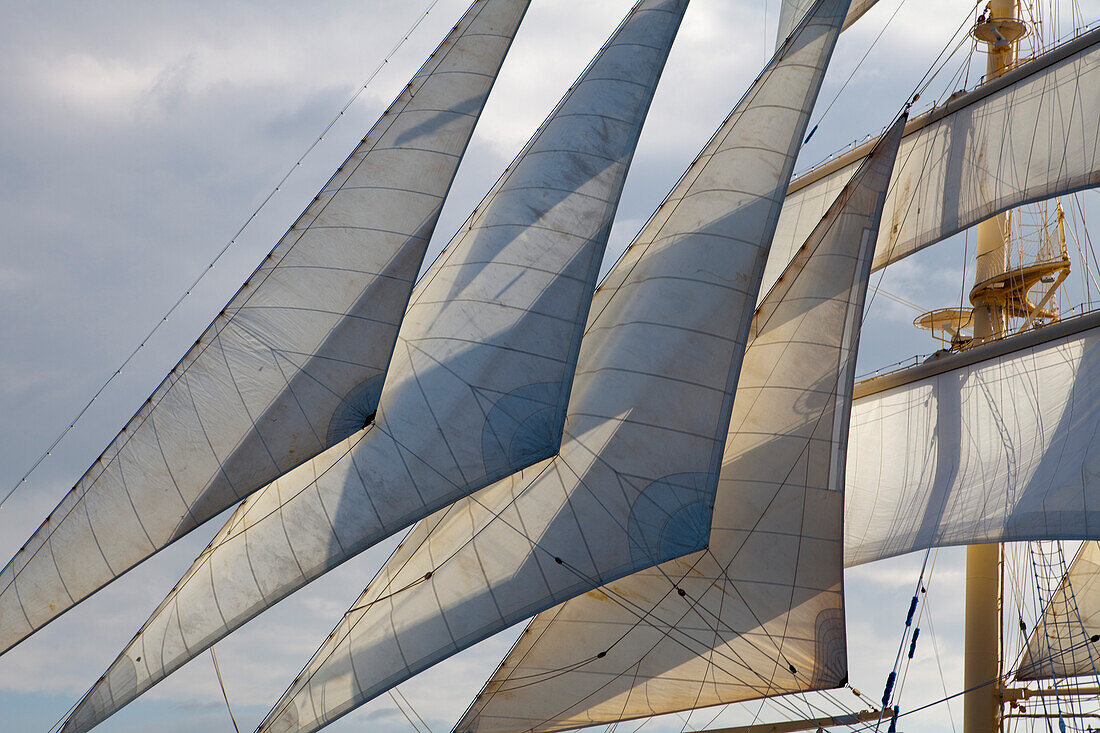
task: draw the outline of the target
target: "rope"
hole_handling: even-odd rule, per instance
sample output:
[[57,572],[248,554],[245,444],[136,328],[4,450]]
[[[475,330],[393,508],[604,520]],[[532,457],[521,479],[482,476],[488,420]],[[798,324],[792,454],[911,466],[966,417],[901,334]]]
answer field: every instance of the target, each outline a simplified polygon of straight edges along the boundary
[[[419,725],[410,716],[402,705],[402,701],[419,721],[427,733],[431,733],[431,728],[424,719],[417,711],[405,695],[396,687],[386,691],[387,693],[398,709],[417,733],[422,733]],[[401,699],[399,702],[398,695]]]
[[[933,620],[933,614],[929,611],[928,618],[928,625],[931,638],[931,646],[933,650],[936,662],[942,688],[944,695],[948,694],[946,683],[946,679],[943,671],[942,662],[939,652],[939,646]],[[957,732],[957,729],[950,703],[947,706],[949,721],[953,732]],[[925,600],[925,607],[927,607],[929,602],[927,594]]]
[[227,707],[228,712],[235,731],[240,733],[239,728],[235,719],[220,670],[214,647],[210,646],[210,653],[218,682]]
[[394,695],[392,690],[388,690],[387,693],[395,705],[412,727],[416,733],[421,733],[420,729],[408,714]]
[[392,689],[404,702],[408,708],[417,718],[421,723],[427,732],[431,733],[431,729],[427,722],[419,713],[408,698],[404,694],[398,686]]
[[441,0],[432,0],[429,4],[363,83],[359,86],[317,137],[296,160],[278,182],[192,282],[128,355],[116,370],[111,374],[50,444],[45,452],[41,453],[16,483],[0,499],[1,509],[11,497],[30,477],[74,428],[107,388],[123,371],[191,294],[207,275],[220,261],[254,219],[258,216],[287,181],[375,79],[392,57],[405,43]]

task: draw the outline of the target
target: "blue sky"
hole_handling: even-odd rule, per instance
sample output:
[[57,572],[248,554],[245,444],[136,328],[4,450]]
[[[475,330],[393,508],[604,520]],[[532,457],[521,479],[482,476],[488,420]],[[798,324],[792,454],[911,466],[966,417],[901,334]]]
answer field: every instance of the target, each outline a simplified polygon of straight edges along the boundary
[[[11,486],[203,270],[426,7],[429,2],[319,2],[45,3],[13,0],[0,6],[0,41],[7,71],[0,80],[0,380],[0,490]],[[462,12],[467,0],[440,0],[423,23],[207,276],[0,514],[0,555],[10,557],[204,328]],[[615,258],[764,64],[774,39],[778,0],[692,0],[640,144],[607,253]],[[0,730],[47,730],[107,666],[221,524],[215,520],[135,570],[0,659]],[[440,222],[429,257],[441,248],[630,6],[633,0],[535,0],[479,126]],[[841,39],[821,96],[821,109],[842,91],[800,158],[800,169],[888,124],[968,10],[959,0],[907,2],[846,87],[844,83],[897,7],[898,0],[884,0]],[[216,648],[241,729],[258,721],[364,586],[391,548],[382,546],[348,563],[258,619]],[[847,578],[851,679],[877,699],[894,654],[921,558],[909,557],[854,570]],[[231,729],[209,656],[202,656],[101,727],[105,731]],[[940,665],[954,690],[961,676],[961,552],[941,552],[928,598],[937,613],[937,645],[924,643],[905,705],[940,697]],[[512,642],[513,629],[408,682],[402,689],[437,731],[451,725]],[[883,282],[891,291],[928,308],[957,303],[963,264],[957,245],[944,244],[894,267]],[[935,349],[933,341],[910,326],[915,313],[879,297],[869,315],[860,354],[861,371]],[[410,727],[389,699],[381,697],[330,728],[407,731]],[[952,730],[942,709],[920,719],[921,730]],[[759,705],[727,711],[723,720],[751,717]],[[1083,3],[1086,19],[1100,15],[1096,1]],[[652,727],[680,730],[676,717]],[[691,724],[706,723],[712,715],[697,713]]]

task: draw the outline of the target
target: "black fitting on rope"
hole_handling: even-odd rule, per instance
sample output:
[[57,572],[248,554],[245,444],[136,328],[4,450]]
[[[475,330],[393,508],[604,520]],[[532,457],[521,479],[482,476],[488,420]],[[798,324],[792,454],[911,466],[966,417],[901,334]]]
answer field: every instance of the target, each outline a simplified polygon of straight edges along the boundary
[[687,595],[685,590],[681,588],[677,588],[677,592],[679,596],[684,597]]
[[918,603],[918,596],[914,595],[911,600],[911,603],[908,611],[907,618],[905,624],[906,627],[910,627],[912,623]]
[[554,559],[557,564],[560,564],[558,565],[564,564],[564,561],[559,557],[555,557]]
[[1100,635],[1092,635],[1089,640],[1091,643],[1095,643],[1099,641],[1100,641]]
[[887,681],[882,699],[883,709],[886,709],[889,703],[891,697],[897,674],[896,671],[892,671],[889,675]]
[[917,641],[920,631],[919,627],[914,630],[910,645],[908,653],[908,659],[912,660],[914,657]]

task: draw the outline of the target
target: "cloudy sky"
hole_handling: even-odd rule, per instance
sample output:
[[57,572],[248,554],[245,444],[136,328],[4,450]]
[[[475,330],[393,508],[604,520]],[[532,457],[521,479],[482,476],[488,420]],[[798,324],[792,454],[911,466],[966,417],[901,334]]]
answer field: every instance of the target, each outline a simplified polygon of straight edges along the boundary
[[[0,40],[6,72],[0,78],[0,222],[0,492],[13,485],[217,254],[428,6],[430,0],[316,0],[310,3],[194,0],[188,3],[110,1],[91,3],[10,0],[0,5]],[[0,556],[11,556],[190,345],[464,10],[467,0],[442,0],[181,306],[116,379],[65,440],[0,511]],[[616,257],[763,65],[772,47],[779,0],[693,0],[668,64],[637,153],[607,256]],[[47,730],[102,672],[221,524],[216,520],[134,571],[0,659],[0,729]],[[631,5],[633,0],[534,0],[484,114],[443,214],[431,252],[440,249]],[[900,3],[884,0],[841,39],[812,123],[821,127],[802,153],[801,169],[888,123],[969,10],[963,0],[923,0],[905,3],[846,87],[845,83]],[[229,698],[243,730],[255,725],[360,591],[393,545],[357,557],[217,646]],[[851,681],[873,699],[881,695],[922,558],[909,557],[854,570],[847,579]],[[232,730],[208,655],[202,656],[101,727],[105,731]],[[927,598],[936,615],[936,644],[924,642],[902,703],[908,708],[943,695],[940,668],[949,690],[959,689],[962,580],[959,550],[941,552]],[[513,629],[404,684],[402,690],[436,731],[447,730],[510,645]],[[891,291],[927,308],[958,302],[963,265],[958,246],[943,244],[894,268],[883,282]],[[916,312],[876,297],[860,349],[863,370],[934,350],[934,343],[909,325]],[[331,729],[407,730],[411,727],[386,697],[344,718]],[[953,730],[946,708],[912,722],[910,729]],[[752,719],[760,705],[727,710],[719,722]],[[682,717],[653,723],[652,730],[681,730]],[[690,729],[708,723],[714,714],[700,711],[687,722]],[[1100,16],[1099,2],[1081,3],[1088,20]],[[765,707],[761,719],[783,717]]]

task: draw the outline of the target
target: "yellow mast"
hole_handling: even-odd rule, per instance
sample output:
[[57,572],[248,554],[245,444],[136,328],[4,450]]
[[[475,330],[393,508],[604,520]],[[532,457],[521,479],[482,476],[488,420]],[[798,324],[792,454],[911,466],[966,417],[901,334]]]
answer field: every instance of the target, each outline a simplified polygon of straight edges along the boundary
[[[989,733],[1000,729],[1000,699],[1001,695],[999,650],[1000,632],[999,595],[1000,589],[1000,544],[968,545],[966,559],[966,598],[964,657],[964,733]],[[983,287],[987,282],[991,285],[1009,269],[1006,215],[1000,214],[978,224],[975,285],[971,293],[971,301],[975,309],[973,322],[975,343],[1008,335],[1008,310],[994,287]],[[1008,69],[1014,60],[1014,43],[1022,34],[1016,11],[1016,0],[992,0],[986,10],[988,17],[975,28],[975,36],[988,43],[987,81],[998,77]]]

